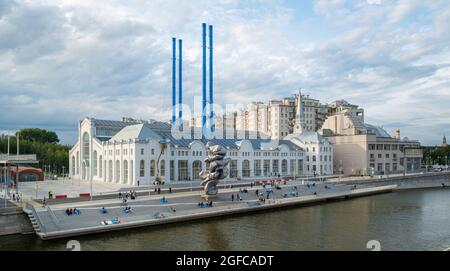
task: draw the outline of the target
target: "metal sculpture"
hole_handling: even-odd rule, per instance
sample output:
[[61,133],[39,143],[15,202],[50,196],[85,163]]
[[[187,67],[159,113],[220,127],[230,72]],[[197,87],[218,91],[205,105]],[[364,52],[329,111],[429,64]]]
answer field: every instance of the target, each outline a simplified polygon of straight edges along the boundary
[[154,175],[156,175],[155,179],[153,183],[155,185],[162,185],[164,184],[164,180],[162,176],[160,174],[160,165],[161,157],[167,148],[168,142],[166,141],[161,141],[159,142],[160,146],[160,152],[156,162],[155,168],[156,174]]
[[207,143],[208,152],[208,156],[205,160],[206,165],[206,169],[202,171],[199,175],[202,180],[201,185],[204,186],[204,197],[213,196],[217,195],[218,191],[217,185],[221,179],[227,178],[228,174],[228,170],[227,166],[231,160],[225,159],[226,153],[225,149],[219,145],[210,146]]

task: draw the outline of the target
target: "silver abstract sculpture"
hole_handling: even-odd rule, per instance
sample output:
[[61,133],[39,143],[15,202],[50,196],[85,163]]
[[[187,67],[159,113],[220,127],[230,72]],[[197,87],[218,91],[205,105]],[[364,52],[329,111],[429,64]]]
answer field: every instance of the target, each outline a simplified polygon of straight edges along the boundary
[[212,196],[217,195],[218,191],[217,186],[220,180],[226,178],[228,174],[228,170],[227,166],[231,160],[225,159],[226,153],[225,149],[219,145],[210,146],[207,143],[206,147],[208,148],[208,156],[205,160],[206,165],[206,169],[198,174],[202,180],[201,185],[204,186],[204,192],[205,196]]

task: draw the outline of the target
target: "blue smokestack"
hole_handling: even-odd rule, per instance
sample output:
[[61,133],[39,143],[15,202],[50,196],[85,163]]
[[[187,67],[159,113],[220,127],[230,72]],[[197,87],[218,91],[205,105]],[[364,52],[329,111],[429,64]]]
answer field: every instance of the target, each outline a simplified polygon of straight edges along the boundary
[[206,133],[206,23],[202,23],[202,30],[203,52],[202,73],[202,139]]
[[179,43],[179,121],[180,127],[182,124],[182,41],[180,38]]
[[209,74],[210,84],[209,88],[210,102],[210,130],[213,135],[214,129],[214,121],[213,100],[213,27],[211,24],[209,27],[209,55],[210,59],[209,66]]
[[176,121],[176,38],[172,38],[172,63],[172,125],[174,125]]

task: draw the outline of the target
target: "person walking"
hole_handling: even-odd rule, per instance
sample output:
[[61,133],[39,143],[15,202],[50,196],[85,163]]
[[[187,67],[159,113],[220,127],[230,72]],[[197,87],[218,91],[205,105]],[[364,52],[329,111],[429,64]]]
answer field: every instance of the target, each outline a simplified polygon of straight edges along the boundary
[[234,201],[234,194],[231,195],[231,200]]

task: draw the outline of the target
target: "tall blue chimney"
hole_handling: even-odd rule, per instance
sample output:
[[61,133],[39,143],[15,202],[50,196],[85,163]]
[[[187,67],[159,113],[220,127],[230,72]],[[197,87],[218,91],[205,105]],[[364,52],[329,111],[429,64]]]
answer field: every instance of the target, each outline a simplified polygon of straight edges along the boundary
[[176,38],[172,38],[172,63],[172,125],[175,125],[176,119]]
[[182,41],[180,38],[179,43],[179,124],[181,127],[182,123],[182,84]]
[[213,136],[214,128],[214,121],[213,100],[213,27],[211,24],[209,27],[209,61],[210,59],[209,66],[209,76],[210,82],[209,80],[210,86],[209,85],[210,110],[210,131]]
[[203,52],[202,73],[202,137],[203,139],[206,133],[206,23],[202,23],[202,36]]

